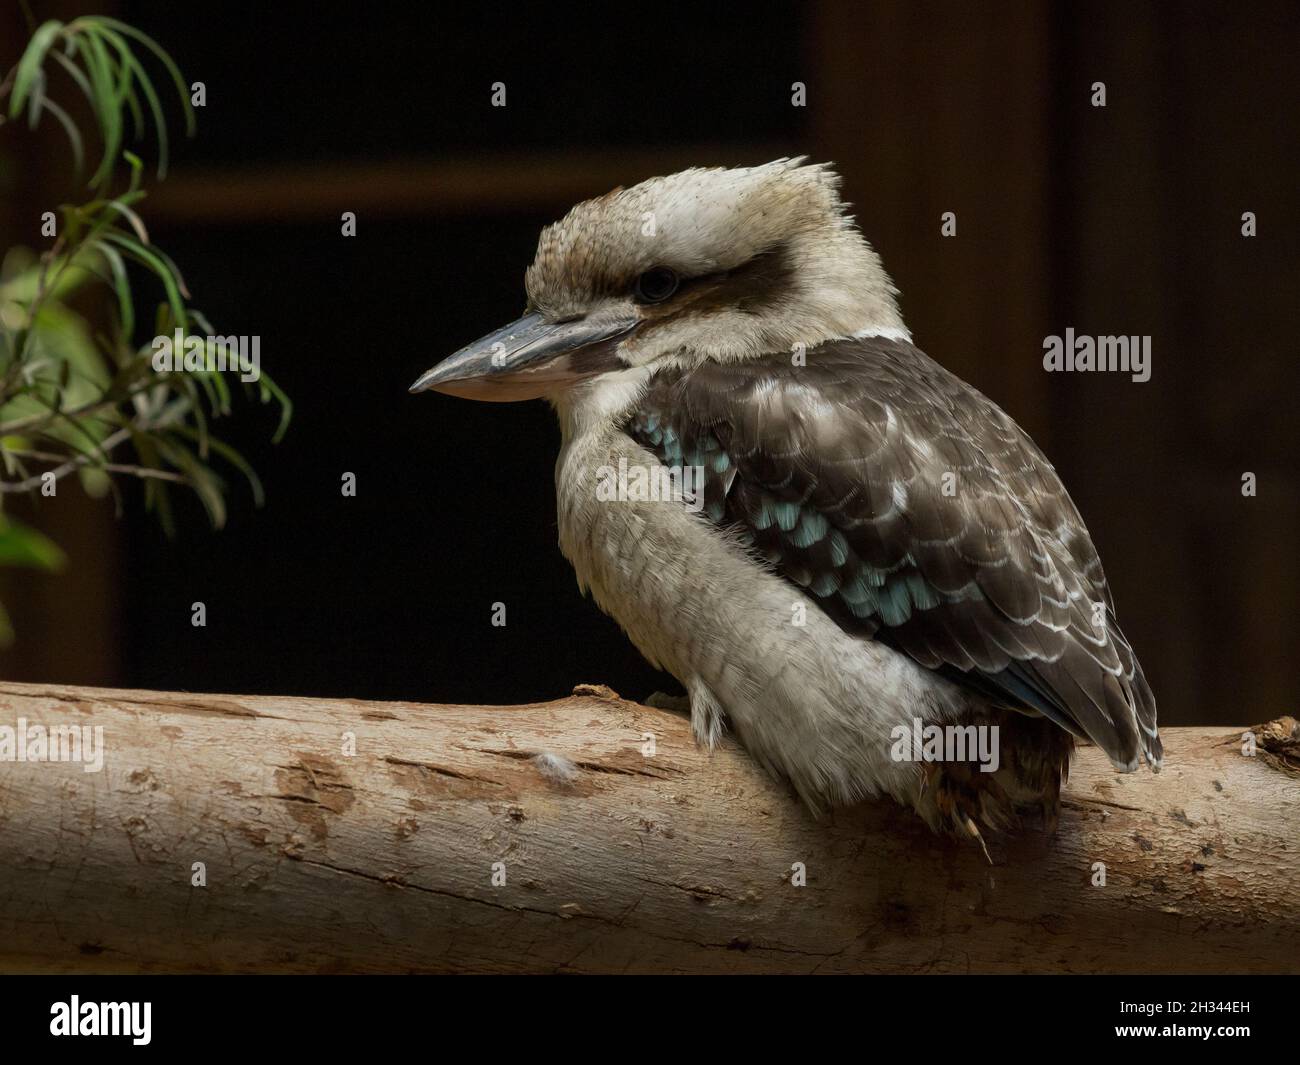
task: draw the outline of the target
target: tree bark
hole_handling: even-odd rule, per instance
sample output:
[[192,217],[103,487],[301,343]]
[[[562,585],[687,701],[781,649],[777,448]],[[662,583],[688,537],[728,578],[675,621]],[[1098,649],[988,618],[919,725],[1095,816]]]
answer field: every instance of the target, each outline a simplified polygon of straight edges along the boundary
[[[607,689],[584,686],[557,702],[514,707],[441,706],[302,698],[177,694],[2,683],[0,724],[103,726],[103,771],[73,762],[0,761],[0,969],[6,971],[559,972],[1295,972],[1300,970],[1300,729],[1291,718],[1257,728],[1258,754],[1244,757],[1240,728],[1169,728],[1165,772],[1118,776],[1094,747],[1078,752],[1054,839],[1035,827],[990,840],[993,865],[970,843],[933,836],[910,812],[882,800],[815,820],[728,739],[712,754],[696,749],[685,717],[623,700]],[[791,883],[796,862],[806,868],[806,887]]]

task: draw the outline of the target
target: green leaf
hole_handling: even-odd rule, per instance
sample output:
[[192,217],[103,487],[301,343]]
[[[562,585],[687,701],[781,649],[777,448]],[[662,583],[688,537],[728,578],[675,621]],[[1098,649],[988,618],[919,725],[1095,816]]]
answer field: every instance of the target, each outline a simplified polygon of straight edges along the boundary
[[162,107],[151,80],[138,61],[129,52],[125,54],[124,61],[137,80],[153,117],[159,151],[159,161],[157,172],[160,181],[166,177],[168,152],[168,138],[166,122]]
[[112,271],[114,282],[113,287],[118,300],[121,325],[124,333],[129,340],[134,334],[134,316],[133,297],[130,283],[122,256],[117,250],[103,240],[95,240],[90,246],[96,248],[107,260]]
[[103,470],[88,466],[81,468],[78,472],[78,478],[86,494],[94,499],[102,499],[112,491],[114,484],[109,474]]
[[100,347],[96,344],[84,319],[62,303],[48,302],[39,310],[35,326],[34,355],[69,365],[76,374],[69,395],[70,402],[78,404],[92,400],[108,382],[110,378]]
[[156,434],[154,438],[164,458],[183,474],[202,503],[214,528],[220,529],[225,525],[226,509],[221,490],[221,481],[214,472],[197,459],[185,445],[168,435]]
[[[238,469],[248,481],[256,506],[261,507],[266,501],[261,481],[250,464],[236,449],[215,438],[209,437],[207,442],[214,451]],[[193,430],[182,427],[177,430],[191,439],[198,438]]]
[[76,174],[80,175],[84,169],[84,151],[81,135],[71,117],[58,105],[46,97],[42,102],[42,108],[53,114],[63,127],[69,138],[74,153],[74,166]]
[[66,564],[66,557],[60,548],[45,535],[10,518],[0,517],[0,565],[22,566],[51,571],[61,570]]
[[116,212],[128,221],[141,243],[148,246],[150,242],[147,230],[140,216],[125,203],[118,199],[106,201],[104,206],[105,210]]
[[90,181],[91,187],[100,188],[111,178],[112,169],[116,162],[122,138],[120,99],[114,63],[103,41],[96,33],[86,32],[79,40],[83,43],[82,54],[95,89],[99,122],[104,142],[103,158]]
[[91,16],[87,20],[101,23],[141,42],[162,62],[172,79],[184,108],[187,135],[193,136],[196,129],[196,122],[187,87],[177,66],[168,53],[155,41],[145,33],[121,21],[105,16]]
[[142,190],[138,192],[143,168],[143,164],[139,157],[129,151],[123,151],[123,158],[131,168],[131,174],[128,191],[118,198],[123,202],[133,202],[138,198],[142,198],[145,194]]
[[138,65],[132,54],[128,43],[121,35],[107,28],[97,30],[103,40],[119,53],[121,77],[120,84],[118,110],[124,102],[132,113],[135,139],[139,140],[143,132],[143,116],[138,97],[132,87],[132,78]]
[[9,118],[14,119],[21,113],[24,103],[36,85],[47,52],[64,27],[58,20],[50,20],[37,29],[19,62],[10,101]]
[[178,283],[178,279],[171,270],[165,257],[161,257],[135,239],[116,232],[107,232],[105,238],[123,249],[133,258],[153,271],[163,283],[167,296],[167,302],[176,321],[182,324],[185,320],[185,311],[181,291],[182,282]]
[[[65,53],[56,49],[52,53],[54,57],[74,81],[81,89],[90,105],[94,107],[94,94],[86,75]],[[70,47],[73,42],[69,41]]]

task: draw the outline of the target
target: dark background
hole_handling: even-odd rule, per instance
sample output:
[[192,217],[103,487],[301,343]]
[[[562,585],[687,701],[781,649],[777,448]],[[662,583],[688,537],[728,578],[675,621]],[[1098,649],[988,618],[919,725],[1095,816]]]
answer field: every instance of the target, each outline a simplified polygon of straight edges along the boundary
[[[0,665],[11,678],[154,688],[513,703],[555,697],[579,682],[605,682],[634,698],[673,684],[643,663],[612,622],[581,596],[557,548],[552,473],[559,433],[545,404],[485,405],[405,391],[411,380],[447,353],[517,315],[537,231],[580,199],[692,164],[750,165],[793,153],[837,161],[861,226],[901,288],[903,312],[920,346],[1005,406],[1055,461],[1092,531],[1166,723],[1251,723],[1296,710],[1291,665],[1300,632],[1296,404],[1297,205],[1300,18],[1291,4],[917,4],[855,4],[532,7],[100,4],[157,38],[207,91],[197,139],[179,146],[172,175],[143,206],[153,239],[171,254],[218,332],[261,335],[263,365],[296,403],[288,438],[272,447],[273,413],[246,402],[223,429],[262,474],[269,500],[259,512],[233,477],[228,528],[211,532],[197,503],[183,502],[180,535],[168,541],[132,493],[124,516],[72,492],[42,502],[33,520],[67,547],[73,564],[61,577],[3,573],[0,591],[20,634]],[[40,247],[39,213],[74,195],[66,141],[0,127],[4,240]],[[1072,326],[1080,333],[1153,335],[1153,379],[1141,385],[1120,374],[1045,374],[1042,339]],[[10,65],[26,35],[18,7],[0,0],[0,63]],[[79,14],[80,6],[33,2],[38,19]],[[357,212],[358,236],[340,236],[340,213]],[[943,211],[957,212],[957,238],[939,236]],[[207,603],[207,628],[190,626],[193,601]],[[1242,472],[1258,474],[1258,497],[1241,496]],[[507,84],[507,108],[489,106],[494,81]],[[1257,213],[1259,236],[1240,236],[1245,210]],[[341,497],[343,472],[357,474],[358,497]],[[1090,106],[1094,81],[1106,82],[1107,107]],[[793,81],[807,84],[807,107],[791,106]],[[489,624],[495,601],[507,604],[508,626]]]

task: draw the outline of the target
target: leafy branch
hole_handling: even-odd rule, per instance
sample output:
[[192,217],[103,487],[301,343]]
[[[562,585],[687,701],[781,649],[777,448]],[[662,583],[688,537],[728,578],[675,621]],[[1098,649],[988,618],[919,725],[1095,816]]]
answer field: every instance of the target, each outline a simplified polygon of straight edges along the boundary
[[[143,60],[159,63],[180,99],[187,134],[194,134],[194,114],[181,73],[167,53],[147,35],[111,17],[87,16],[69,22],[47,21],[36,29],[17,63],[0,80],[0,124],[24,117],[31,130],[48,114],[67,132],[77,177],[85,176],[86,140],[69,110],[50,97],[51,74],[62,75],[83,94],[102,151],[88,182],[89,200],[58,206],[52,246],[39,254],[24,248],[9,248],[0,264],[0,505],[10,495],[53,496],[60,481],[75,476],[92,496],[112,492],[121,510],[120,478],[142,481],[146,506],[171,534],[175,519],[168,491],[180,486],[196,493],[215,528],[225,524],[225,483],[212,464],[219,459],[245,476],[258,503],[263,499],[260,481],[243,457],[212,434],[208,423],[231,413],[231,389],[226,376],[228,346],[196,308],[177,264],[152,241],[137,207],[145,197],[142,159],[122,146],[129,132],[138,142],[152,125],[157,145],[157,177],[165,178],[169,144],[161,99]],[[0,565],[62,566],[62,553],[45,536],[0,511]],[[135,276],[161,287],[151,342],[137,344]],[[244,385],[263,402],[280,408],[277,442],[288,426],[292,404],[260,367],[255,382]],[[176,338],[175,358],[158,362],[161,338]],[[9,636],[9,625],[0,609],[0,641]]]

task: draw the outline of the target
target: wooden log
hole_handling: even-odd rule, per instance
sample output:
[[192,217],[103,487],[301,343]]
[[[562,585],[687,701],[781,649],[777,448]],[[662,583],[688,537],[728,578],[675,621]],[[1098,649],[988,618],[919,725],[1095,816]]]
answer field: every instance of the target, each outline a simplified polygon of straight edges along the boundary
[[[623,700],[605,688],[583,686],[557,702],[514,707],[442,706],[301,698],[182,694],[0,683],[0,726],[102,726],[103,770],[87,773],[90,762],[0,761],[0,967],[3,971],[558,972],[1295,972],[1300,969],[1300,730],[1291,718],[1257,730],[1259,754],[1243,756],[1240,728],[1167,728],[1165,772],[1117,776],[1095,748],[1079,751],[1054,840],[1035,828],[991,841],[992,867],[973,844],[934,836],[909,812],[882,800],[815,820],[729,740],[711,754],[696,749],[685,717]],[[792,883],[796,862],[806,869],[806,887]]]

